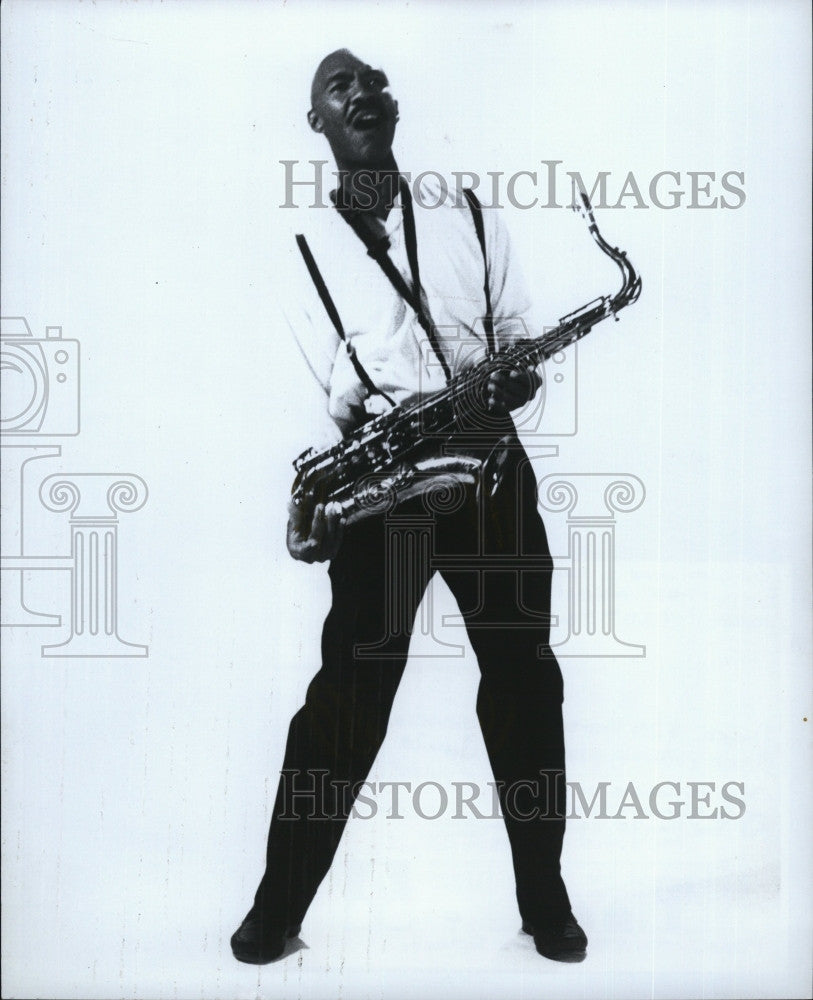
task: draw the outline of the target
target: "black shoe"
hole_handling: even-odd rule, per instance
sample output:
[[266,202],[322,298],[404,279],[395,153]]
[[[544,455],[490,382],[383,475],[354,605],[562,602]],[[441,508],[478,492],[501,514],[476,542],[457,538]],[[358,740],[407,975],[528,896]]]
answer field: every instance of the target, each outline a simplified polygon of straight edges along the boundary
[[247,915],[230,940],[234,958],[241,962],[260,965],[269,963],[283,956],[288,939],[296,937],[301,929],[301,925],[281,925],[266,921],[252,909]]
[[524,921],[521,929],[526,933],[533,936],[537,952],[550,960],[576,963],[584,960],[588,941],[587,936],[571,913],[560,927],[553,929],[536,926]]

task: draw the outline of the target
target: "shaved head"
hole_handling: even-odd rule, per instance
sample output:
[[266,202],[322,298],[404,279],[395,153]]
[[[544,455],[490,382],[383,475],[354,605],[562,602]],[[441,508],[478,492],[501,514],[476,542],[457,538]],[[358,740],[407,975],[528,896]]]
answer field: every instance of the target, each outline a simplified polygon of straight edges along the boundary
[[330,74],[333,70],[344,67],[351,68],[360,68],[366,65],[345,47],[334,51],[323,58],[316,69],[311,86],[311,105],[313,106],[323,89]]

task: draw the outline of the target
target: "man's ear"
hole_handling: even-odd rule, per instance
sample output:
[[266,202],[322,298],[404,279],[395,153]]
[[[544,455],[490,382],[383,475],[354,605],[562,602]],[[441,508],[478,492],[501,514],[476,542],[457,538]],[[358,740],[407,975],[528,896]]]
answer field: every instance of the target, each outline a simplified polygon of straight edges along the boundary
[[395,120],[397,123],[400,119],[398,107],[398,103],[397,100],[394,101]]
[[310,109],[307,113],[307,119],[310,126],[313,131],[319,133],[323,133],[323,124],[320,118],[314,110]]

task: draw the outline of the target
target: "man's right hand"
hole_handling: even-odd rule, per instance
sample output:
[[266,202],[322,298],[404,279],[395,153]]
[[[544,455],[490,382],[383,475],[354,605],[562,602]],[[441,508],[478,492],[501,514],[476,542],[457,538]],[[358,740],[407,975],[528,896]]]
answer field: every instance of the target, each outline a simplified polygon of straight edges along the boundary
[[290,503],[287,533],[287,546],[292,558],[310,563],[327,561],[335,556],[341,543],[344,526],[344,520],[340,508],[332,504],[318,504],[310,518],[303,508]]

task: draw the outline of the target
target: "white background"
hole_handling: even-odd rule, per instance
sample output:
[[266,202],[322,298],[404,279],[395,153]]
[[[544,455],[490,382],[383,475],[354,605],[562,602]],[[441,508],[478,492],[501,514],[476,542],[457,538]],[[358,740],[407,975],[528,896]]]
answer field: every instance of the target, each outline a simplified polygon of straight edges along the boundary
[[[806,3],[460,3],[10,2],[3,4],[3,315],[25,315],[38,337],[53,323],[82,343],[82,430],[42,472],[132,471],[149,483],[148,505],[120,520],[120,635],[150,646],[149,659],[41,659],[56,630],[3,630],[3,995],[21,997],[805,997],[811,973],[809,575],[809,12]],[[546,962],[519,932],[507,842],[500,821],[404,818],[352,822],[302,932],[307,948],[263,970],[234,963],[228,944],[262,873],[265,835],[288,722],[318,664],[318,635],[328,596],[325,569],[293,564],[282,543],[291,459],[315,434],[320,402],[275,307],[290,249],[279,160],[329,157],[305,123],[310,77],[321,55],[342,45],[386,69],[402,112],[395,149],[401,168],[515,172],[554,158],[588,178],[608,169],[613,192],[631,169],[643,188],[658,170],[691,171],[745,171],[746,204],[734,211],[626,207],[597,213],[606,237],[626,249],[645,279],[642,300],[581,345],[579,431],[542,472],[625,472],[640,477],[648,494],[639,511],[618,517],[617,622],[619,638],[647,645],[645,658],[564,660],[569,777],[589,789],[610,780],[615,803],[629,780],[645,793],[662,782],[745,783],[746,814],[738,820],[634,819],[571,821],[563,864],[575,911],[591,939],[587,962],[572,967]],[[488,782],[490,776],[474,712],[477,670],[471,655],[450,659],[423,637],[404,678],[375,780]],[[505,209],[546,322],[616,286],[616,275],[568,211]],[[38,610],[66,614],[67,574],[54,573],[37,594]],[[546,516],[553,552],[567,551],[565,516]],[[66,515],[48,515],[57,549],[68,550]],[[564,612],[565,582],[557,581],[554,611]],[[30,551],[55,551],[32,537]]]

